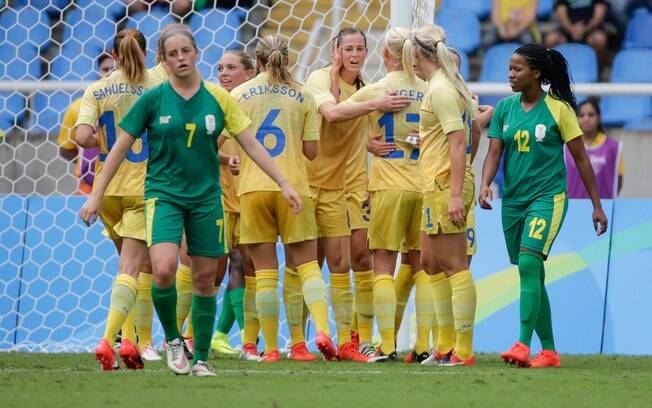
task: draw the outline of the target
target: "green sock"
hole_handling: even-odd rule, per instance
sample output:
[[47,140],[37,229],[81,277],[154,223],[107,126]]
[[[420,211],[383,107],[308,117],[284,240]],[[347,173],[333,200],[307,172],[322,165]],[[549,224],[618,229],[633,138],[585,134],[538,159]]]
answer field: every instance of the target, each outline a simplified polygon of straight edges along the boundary
[[233,312],[238,323],[240,330],[244,330],[244,312],[243,308],[244,296],[244,288],[233,288],[228,294],[230,298],[231,303]]
[[200,360],[205,362],[208,361],[208,355],[213,329],[216,311],[216,295],[206,297],[193,294],[192,299],[192,319],[194,335],[193,365]]
[[152,300],[154,304],[156,312],[159,318],[160,323],[164,330],[166,341],[171,341],[175,339],[180,339],[181,337],[177,324],[176,312],[177,302],[177,296],[176,287],[173,285],[168,288],[158,288],[154,282],[152,285]]
[[520,332],[519,341],[530,347],[531,340],[538,318],[541,305],[542,294],[541,275],[543,261],[538,255],[530,252],[520,252],[518,262],[520,281]]
[[536,333],[540,339],[543,349],[555,351],[555,347],[553,334],[550,303],[545,285],[545,268],[542,263],[540,279],[542,289],[541,294],[541,305],[535,328]]
[[222,309],[218,321],[216,330],[221,333],[228,334],[232,327],[235,320],[235,314],[234,316],[231,300],[230,292],[225,292],[223,296]]

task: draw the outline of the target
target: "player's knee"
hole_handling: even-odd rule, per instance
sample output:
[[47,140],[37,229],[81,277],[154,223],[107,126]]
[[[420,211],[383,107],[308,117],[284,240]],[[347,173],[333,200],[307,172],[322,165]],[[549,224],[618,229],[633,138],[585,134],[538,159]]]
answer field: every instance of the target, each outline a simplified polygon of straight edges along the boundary
[[353,252],[351,258],[351,264],[353,269],[357,271],[363,271],[370,270],[372,265],[370,252],[365,248],[361,250]]
[[177,266],[176,262],[170,259],[153,259],[152,262],[153,275],[155,284],[160,288],[166,288],[171,286],[175,284],[175,278]]

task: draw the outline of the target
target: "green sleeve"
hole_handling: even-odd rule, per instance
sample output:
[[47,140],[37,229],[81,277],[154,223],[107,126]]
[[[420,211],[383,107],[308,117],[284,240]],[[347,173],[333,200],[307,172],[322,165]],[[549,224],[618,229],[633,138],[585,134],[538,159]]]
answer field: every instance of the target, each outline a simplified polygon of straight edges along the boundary
[[151,95],[153,90],[151,90],[146,92],[139,98],[137,100],[125,116],[120,122],[119,127],[133,137],[138,138],[142,135],[148,125],[151,112],[152,105],[150,101],[152,100]]
[[490,125],[488,132],[488,138],[495,138],[502,139],[503,128],[504,124],[504,119],[503,108],[505,104],[504,99],[499,101],[495,109]]

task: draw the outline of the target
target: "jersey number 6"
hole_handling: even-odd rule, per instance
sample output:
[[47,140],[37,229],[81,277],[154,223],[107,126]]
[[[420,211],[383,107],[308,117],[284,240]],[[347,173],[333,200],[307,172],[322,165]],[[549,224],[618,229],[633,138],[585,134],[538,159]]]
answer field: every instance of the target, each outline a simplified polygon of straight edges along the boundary
[[[276,119],[281,111],[281,109],[272,109],[265,118],[262,123],[256,134],[256,138],[268,151],[271,157],[275,157],[281,154],[285,147],[286,139],[283,130],[279,127],[274,125],[273,123]],[[267,135],[272,135],[276,138],[274,147],[268,147],[265,143],[265,139]]]

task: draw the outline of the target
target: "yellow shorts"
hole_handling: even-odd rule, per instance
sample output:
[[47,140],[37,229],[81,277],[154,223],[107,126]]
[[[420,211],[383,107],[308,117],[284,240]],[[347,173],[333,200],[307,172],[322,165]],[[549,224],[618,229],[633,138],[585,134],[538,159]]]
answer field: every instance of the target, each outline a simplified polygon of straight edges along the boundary
[[347,205],[343,190],[330,190],[311,187],[311,193],[314,201],[315,213],[315,218],[317,225],[319,237],[338,237],[351,235],[351,230],[348,222]]
[[470,256],[477,254],[477,237],[475,219],[475,203],[472,203],[468,212],[467,211],[466,226],[467,248],[467,255]]
[[145,205],[143,196],[104,196],[100,216],[105,226],[105,229],[109,238],[115,241],[124,238],[130,238],[145,241],[146,237],[145,215],[144,211]]
[[240,197],[240,244],[276,243],[279,235],[284,244],[297,243],[317,238],[317,226],[315,220],[314,200],[307,196],[302,196],[303,208],[300,214],[293,214],[287,202],[279,191],[263,191],[247,193]]
[[369,227],[369,249],[383,249],[395,251],[401,251],[420,250],[420,228],[422,204],[422,193],[418,192],[390,190],[374,192],[371,199],[371,219]]
[[368,229],[370,221],[370,202],[369,193],[366,191],[361,191],[357,192],[345,193],[347,210],[350,227],[351,230],[364,229]]
[[[430,191],[423,194],[423,207],[421,229],[429,235],[443,234],[466,233],[467,229],[466,225],[459,227],[453,224],[448,217],[448,206],[450,199],[450,187],[442,190]],[[465,181],[463,188],[462,196],[467,215],[473,203],[474,197],[474,184]]]
[[229,251],[230,250],[239,245],[240,237],[240,213],[238,212],[224,211],[226,226],[226,240]]

